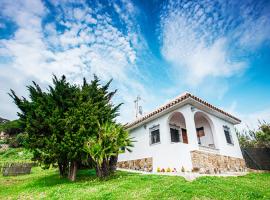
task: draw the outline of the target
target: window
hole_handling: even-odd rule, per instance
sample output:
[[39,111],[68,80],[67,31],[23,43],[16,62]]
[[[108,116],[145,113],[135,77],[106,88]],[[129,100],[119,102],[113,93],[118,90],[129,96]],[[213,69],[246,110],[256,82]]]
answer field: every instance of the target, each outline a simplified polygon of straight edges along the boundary
[[170,130],[171,138],[171,142],[180,142],[180,127],[174,125],[170,125]]
[[201,139],[200,138],[204,136],[205,136],[204,127],[199,127],[201,128],[196,128],[197,136],[198,140],[198,144],[201,145]]
[[153,126],[155,127],[150,128],[150,144],[160,143],[160,138],[159,125],[157,126]]
[[224,130],[224,135],[225,133],[226,140],[228,144],[233,144],[232,137],[231,138],[230,128],[227,126],[223,126]]
[[182,135],[183,143],[189,144],[188,143],[187,130],[183,128],[180,130],[182,131]]

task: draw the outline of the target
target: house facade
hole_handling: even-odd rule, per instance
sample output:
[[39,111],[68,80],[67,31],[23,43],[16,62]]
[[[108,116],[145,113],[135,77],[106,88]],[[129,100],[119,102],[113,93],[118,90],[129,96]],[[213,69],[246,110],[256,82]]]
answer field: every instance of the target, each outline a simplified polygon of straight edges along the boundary
[[118,167],[139,170],[156,172],[156,171],[169,169],[173,171],[189,171],[205,173],[218,173],[230,171],[241,171],[245,170],[245,165],[240,148],[234,127],[233,126],[242,122],[237,118],[226,112],[189,93],[185,93],[150,113],[126,125],[127,130],[129,130],[131,136],[135,141],[131,152],[126,152],[119,155],[118,162]]

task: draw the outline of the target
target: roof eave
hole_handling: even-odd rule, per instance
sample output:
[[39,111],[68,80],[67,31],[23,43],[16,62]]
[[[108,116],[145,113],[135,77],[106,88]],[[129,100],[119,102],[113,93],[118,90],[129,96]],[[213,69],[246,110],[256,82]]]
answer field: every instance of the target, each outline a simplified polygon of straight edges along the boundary
[[[127,130],[132,130],[142,125],[159,117],[187,104],[190,104],[201,110],[214,115],[231,123],[234,125],[240,124],[241,122],[241,120],[213,106],[211,108],[211,104],[209,104],[206,102],[192,95],[189,95],[188,97],[172,106],[167,109],[164,110],[145,119],[140,122],[136,123],[133,125],[126,124],[127,128]],[[147,116],[146,114],[145,118]]]
[[[131,130],[136,128],[142,125],[143,124],[144,124],[157,118],[172,111],[173,110],[174,110],[187,104],[188,104],[188,99],[186,99],[182,101],[177,104],[173,105],[173,106],[158,113],[138,123],[136,123],[127,128],[127,130]],[[128,123],[127,126],[129,125]]]

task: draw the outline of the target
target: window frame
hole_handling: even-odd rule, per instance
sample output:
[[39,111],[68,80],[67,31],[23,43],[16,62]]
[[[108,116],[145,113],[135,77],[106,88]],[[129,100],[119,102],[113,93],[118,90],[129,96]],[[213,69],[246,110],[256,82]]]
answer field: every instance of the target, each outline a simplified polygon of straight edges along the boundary
[[[161,142],[160,132],[160,128],[159,124],[157,125],[155,125],[149,128],[149,144],[150,146],[154,145],[162,143]],[[158,130],[159,138],[159,142],[152,143],[152,132]]]
[[[169,124],[169,128],[170,140],[171,143],[183,143],[182,132],[181,127],[174,124]],[[178,131],[179,137],[179,141],[177,142],[172,141],[171,127],[173,129],[179,130]]]
[[[198,145],[202,146],[200,145],[202,145],[201,142],[201,137],[204,137],[205,135],[205,133],[204,126],[203,126],[196,128],[196,134],[198,142]],[[203,136],[199,136],[199,131],[203,131]]]
[[[231,132],[230,127],[229,127],[226,125],[224,125],[223,128],[224,136],[227,144],[230,145],[234,146],[234,143]],[[228,133],[228,135],[230,139],[231,142],[232,143],[228,142],[226,134],[226,130]]]

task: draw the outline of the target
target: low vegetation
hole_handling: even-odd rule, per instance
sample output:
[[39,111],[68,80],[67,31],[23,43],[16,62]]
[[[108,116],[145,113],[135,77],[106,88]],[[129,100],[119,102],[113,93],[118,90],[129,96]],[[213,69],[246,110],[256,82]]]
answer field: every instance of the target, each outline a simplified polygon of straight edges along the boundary
[[270,148],[270,123],[268,123],[264,121],[265,122],[259,122],[259,126],[257,130],[252,130],[248,128],[241,131],[236,130],[237,135],[239,140],[240,146],[244,148],[248,147],[263,148]]
[[19,120],[14,120],[12,121],[7,121],[0,123],[0,132],[2,132],[2,131],[10,135],[14,135],[22,132],[23,131]]
[[33,156],[32,153],[27,150],[23,148],[10,148],[5,151],[0,151],[0,163],[6,163],[23,162],[30,162]]
[[24,131],[21,123],[20,120],[14,120],[12,121],[5,121],[1,123],[0,124],[0,132],[4,132],[4,136],[0,137],[0,149],[2,144],[7,144],[11,147],[15,147],[14,148],[18,147],[22,147],[25,140],[25,138],[26,134],[22,132]]
[[94,170],[79,170],[76,182],[71,182],[67,179],[60,179],[56,169],[43,170],[39,167],[35,167],[30,175],[25,175],[14,177],[4,177],[0,176],[0,199],[186,199],[206,199],[220,199],[239,200],[243,199],[248,200],[263,199],[267,200],[270,199],[270,173],[257,174],[253,173],[242,177],[202,177],[192,182],[187,182],[181,177],[150,175],[143,175],[118,171],[107,180],[100,180],[96,175]]

